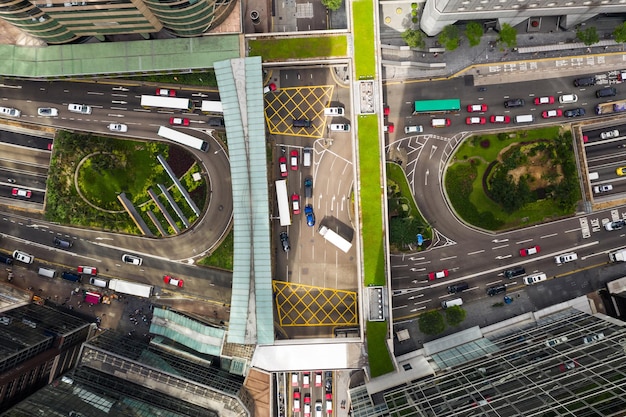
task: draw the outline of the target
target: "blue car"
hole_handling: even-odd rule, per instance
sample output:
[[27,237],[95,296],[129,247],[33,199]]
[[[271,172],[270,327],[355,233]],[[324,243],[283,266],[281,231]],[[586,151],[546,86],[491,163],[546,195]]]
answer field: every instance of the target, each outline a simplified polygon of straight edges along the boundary
[[307,204],[304,210],[306,218],[307,224],[307,225],[311,227],[315,225],[315,217],[312,205],[311,204]]

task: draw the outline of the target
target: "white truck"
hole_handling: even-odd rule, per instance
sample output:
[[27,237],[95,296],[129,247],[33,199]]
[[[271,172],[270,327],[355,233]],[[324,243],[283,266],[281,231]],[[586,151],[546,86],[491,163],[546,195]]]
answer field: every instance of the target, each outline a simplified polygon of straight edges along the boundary
[[110,289],[116,292],[131,295],[147,298],[151,297],[153,290],[153,286],[149,285],[131,282],[121,280],[117,279],[111,279],[109,282],[109,289]]
[[352,247],[352,243],[347,240],[332,230],[325,226],[321,225],[318,231],[320,235],[324,237],[327,241],[333,244],[344,252],[347,253],[350,249]]
[[609,255],[610,262],[625,262],[626,260],[626,247],[625,249],[621,249],[613,252],[610,252]]

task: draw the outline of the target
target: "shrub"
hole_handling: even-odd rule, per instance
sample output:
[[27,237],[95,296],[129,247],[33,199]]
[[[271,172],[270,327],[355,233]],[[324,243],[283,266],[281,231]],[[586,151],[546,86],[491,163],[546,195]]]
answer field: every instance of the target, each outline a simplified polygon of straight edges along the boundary
[[446,319],[448,325],[453,326],[457,326],[465,320],[466,316],[466,311],[459,306],[453,306],[445,309]]
[[445,323],[443,317],[439,311],[434,310],[424,313],[419,316],[419,328],[422,333],[430,335],[435,335],[440,333],[445,330]]

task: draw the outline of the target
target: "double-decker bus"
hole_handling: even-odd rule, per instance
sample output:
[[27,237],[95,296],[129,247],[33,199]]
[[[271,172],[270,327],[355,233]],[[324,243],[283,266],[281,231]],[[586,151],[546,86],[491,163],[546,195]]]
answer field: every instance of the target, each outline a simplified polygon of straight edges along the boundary
[[185,110],[191,111],[195,108],[192,99],[183,98],[161,96],[141,95],[141,107],[158,108],[164,109]]
[[205,141],[190,135],[170,128],[165,126],[161,126],[158,131],[158,135],[164,138],[175,142],[184,145],[188,146],[201,151],[206,152],[209,148],[209,144]]
[[431,113],[441,113],[458,112],[461,108],[461,104],[459,99],[443,99],[441,100],[425,100],[415,101],[414,106],[414,114]]
[[276,180],[275,184],[278,206],[280,222],[281,226],[287,226],[291,225],[291,215],[288,198],[286,180]]
[[221,101],[213,101],[203,100],[202,102],[201,111],[205,113],[223,113],[223,106]]

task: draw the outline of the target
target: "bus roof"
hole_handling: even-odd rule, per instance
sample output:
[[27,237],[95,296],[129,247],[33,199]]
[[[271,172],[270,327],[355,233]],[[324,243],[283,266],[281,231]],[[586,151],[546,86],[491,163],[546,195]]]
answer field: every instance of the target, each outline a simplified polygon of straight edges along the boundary
[[414,109],[415,113],[441,112],[450,111],[459,111],[461,108],[460,99],[443,99],[441,100],[425,100],[415,101],[414,105]]

